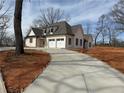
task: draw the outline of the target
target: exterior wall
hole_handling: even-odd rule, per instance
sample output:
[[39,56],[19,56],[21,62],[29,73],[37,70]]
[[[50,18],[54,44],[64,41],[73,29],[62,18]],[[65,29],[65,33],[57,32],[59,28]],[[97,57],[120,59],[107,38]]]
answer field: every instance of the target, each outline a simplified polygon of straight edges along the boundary
[[[75,34],[74,39],[74,48],[83,48],[83,33],[81,29],[78,29]],[[82,39],[82,46],[80,46],[80,39]],[[78,40],[78,45],[76,45],[76,37]]]
[[89,43],[90,42],[86,41],[84,46],[86,46],[83,48],[88,49],[89,47]]
[[[87,48],[91,48],[92,48],[92,43],[93,41],[91,37],[90,39],[89,37],[88,42]],[[90,47],[90,43],[91,43],[91,47]]]
[[[92,41],[88,41],[88,48],[92,48]],[[90,45],[91,42],[91,47]]]
[[[59,35],[59,36],[50,36],[46,38],[46,43],[45,46],[46,48],[49,48],[49,39],[55,39],[55,45],[57,43],[57,39],[63,38],[64,39],[64,45],[61,46],[64,46],[64,48],[66,48],[66,36],[65,35]],[[56,46],[58,46],[56,45]],[[57,48],[57,47],[56,48]]]
[[[25,45],[26,47],[43,47],[48,48],[49,48],[49,42],[48,44],[50,38],[51,39],[55,39],[56,48],[55,46],[56,49],[57,47],[57,39],[63,38],[64,39],[64,43],[62,43],[63,45],[61,46],[65,46],[62,48],[83,48],[84,37],[82,29],[78,28],[80,29],[76,29],[78,30],[74,32],[74,36],[67,35],[63,35],[51,36],[46,37],[44,40],[44,44],[45,45],[41,46],[41,43],[43,43],[43,42],[40,43],[39,44],[38,38],[34,37],[35,35],[33,31],[31,30],[29,34],[27,35],[32,37],[27,38],[25,41]],[[92,40],[93,42],[92,38],[88,38],[88,41],[85,46],[87,48],[91,48],[92,46]],[[71,38],[71,45],[69,45],[69,38]],[[82,39],[82,47],[80,44],[80,39]],[[76,45],[76,39],[78,39],[78,45]],[[32,38],[32,43],[30,43],[30,38]],[[89,47],[89,45],[91,42],[91,47]],[[39,39],[41,39],[40,37]]]
[[27,38],[25,41],[25,46],[28,47],[36,47],[36,37],[31,37],[32,39],[32,43],[30,43],[30,38]]
[[46,42],[45,38],[39,37],[36,39],[36,46],[39,47],[44,47],[45,45],[45,40]]
[[86,49],[91,48],[92,48],[92,44],[93,40],[92,37],[88,37],[86,38],[85,39],[85,43],[84,48],[88,48]]
[[28,36],[35,36],[34,32],[31,30]]
[[[74,36],[71,36],[67,35],[66,38],[66,48],[73,48],[74,46]],[[71,38],[71,44],[69,46],[69,38]]]

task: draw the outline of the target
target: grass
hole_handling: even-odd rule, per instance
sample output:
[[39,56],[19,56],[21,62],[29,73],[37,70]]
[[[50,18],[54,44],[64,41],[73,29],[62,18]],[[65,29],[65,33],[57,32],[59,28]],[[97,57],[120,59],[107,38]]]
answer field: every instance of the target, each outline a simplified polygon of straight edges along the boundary
[[44,69],[48,64],[50,61],[50,56],[49,54],[42,51],[27,50],[26,49],[25,54],[19,56],[15,56],[15,55],[14,51],[8,51],[0,52],[0,68],[2,68],[3,75],[5,80],[6,86],[9,92],[16,91],[21,90],[19,89],[23,89],[25,88],[37,78],[39,74],[41,74]]
[[114,68],[122,72],[123,74],[124,72],[124,48],[120,48],[108,47],[96,47],[94,48],[93,48],[86,52],[88,54],[99,59],[108,64]]
[[93,48],[92,48],[88,50],[80,49],[75,49],[77,50],[73,49],[76,51],[84,53],[97,58],[102,61],[106,63],[112,67],[122,72],[123,74],[124,72],[124,48],[120,48],[110,47],[95,47]]

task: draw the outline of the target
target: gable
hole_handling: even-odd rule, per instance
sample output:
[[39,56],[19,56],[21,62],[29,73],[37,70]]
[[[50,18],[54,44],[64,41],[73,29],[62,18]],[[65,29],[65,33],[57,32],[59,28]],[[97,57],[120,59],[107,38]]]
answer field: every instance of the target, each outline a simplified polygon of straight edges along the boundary
[[35,32],[34,34],[33,30],[31,30],[28,36],[35,36]]
[[75,35],[79,36],[78,35],[83,37],[84,34],[83,29],[81,25],[74,25],[76,26],[72,26],[72,31]]
[[84,39],[85,39],[90,42],[94,41],[93,40],[92,35],[86,34],[84,35]]

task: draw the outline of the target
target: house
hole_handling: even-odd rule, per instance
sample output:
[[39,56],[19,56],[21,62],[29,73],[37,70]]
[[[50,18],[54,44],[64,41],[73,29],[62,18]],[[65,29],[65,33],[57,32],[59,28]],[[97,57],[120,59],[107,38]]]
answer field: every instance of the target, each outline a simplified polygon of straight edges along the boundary
[[84,37],[83,48],[91,48],[92,46],[93,39],[91,34],[84,34]]
[[31,29],[27,35],[25,39],[25,46],[28,47],[35,47],[52,48],[88,48],[92,47],[92,36],[90,35],[85,35],[81,25],[70,26],[66,21],[61,21],[63,22],[58,22],[49,26],[40,28],[31,28]]

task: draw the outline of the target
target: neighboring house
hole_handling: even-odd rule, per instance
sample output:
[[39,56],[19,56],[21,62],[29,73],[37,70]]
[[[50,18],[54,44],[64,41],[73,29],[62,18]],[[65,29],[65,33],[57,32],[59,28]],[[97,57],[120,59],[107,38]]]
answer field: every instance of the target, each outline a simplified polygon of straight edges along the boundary
[[88,48],[92,46],[92,36],[90,35],[84,35],[84,32],[81,25],[70,26],[66,21],[61,21],[63,22],[58,22],[49,26],[41,28],[31,28],[31,29],[27,35],[25,39],[25,46],[28,47],[36,47],[53,48]]

